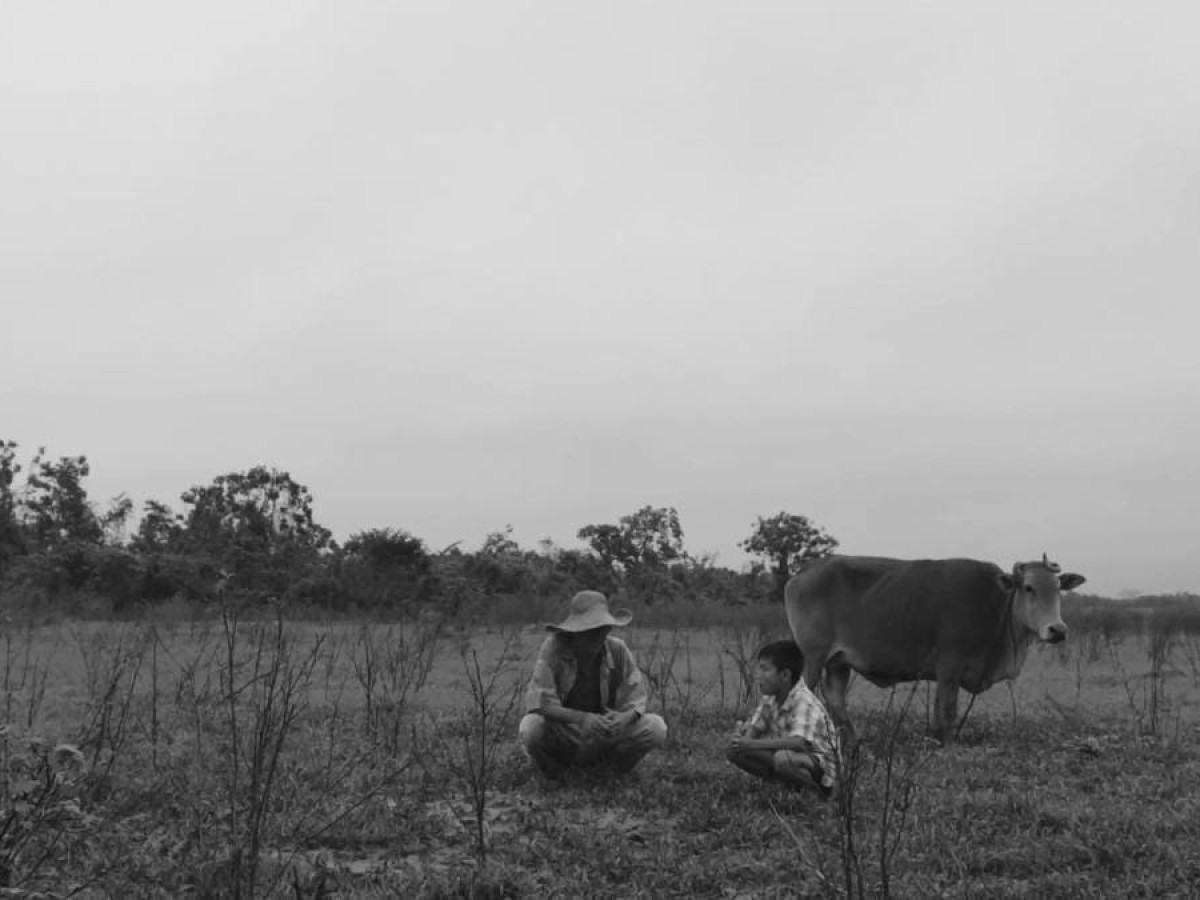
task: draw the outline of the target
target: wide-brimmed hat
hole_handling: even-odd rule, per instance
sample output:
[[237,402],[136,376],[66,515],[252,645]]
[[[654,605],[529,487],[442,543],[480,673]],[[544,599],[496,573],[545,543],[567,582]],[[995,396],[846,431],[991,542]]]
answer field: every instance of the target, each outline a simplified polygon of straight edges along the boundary
[[610,612],[607,599],[602,592],[586,590],[576,593],[570,603],[570,615],[559,624],[546,624],[547,630],[574,633],[586,631],[602,627],[621,627],[629,624],[632,619],[632,613],[626,609],[619,609],[614,612]]

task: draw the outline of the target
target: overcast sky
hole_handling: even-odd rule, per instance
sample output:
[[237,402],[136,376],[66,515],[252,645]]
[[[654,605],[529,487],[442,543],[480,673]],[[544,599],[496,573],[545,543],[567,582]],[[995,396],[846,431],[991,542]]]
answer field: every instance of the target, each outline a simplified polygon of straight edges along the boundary
[[688,549],[738,569],[747,559],[738,546],[760,514],[804,513],[839,539],[843,552],[912,557],[974,556],[1007,566],[1046,552],[1099,593],[1200,591],[1200,7],[1193,3],[679,2],[78,2],[3,0],[0,12],[0,438],[91,461],[90,493],[102,506],[118,492],[175,506],[185,489],[260,463],[287,471],[314,494],[316,518],[341,539],[366,528],[403,527],[437,549],[460,539],[469,548],[510,522],[524,547],[547,537],[570,547],[583,524],[611,522],[647,504],[678,508]]

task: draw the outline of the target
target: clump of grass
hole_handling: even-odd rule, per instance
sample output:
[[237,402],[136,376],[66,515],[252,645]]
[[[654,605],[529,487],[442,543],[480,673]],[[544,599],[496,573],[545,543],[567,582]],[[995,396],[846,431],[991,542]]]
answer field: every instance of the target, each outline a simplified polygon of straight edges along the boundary
[[0,726],[3,766],[0,775],[0,888],[13,889],[23,895],[40,886],[62,888],[66,879],[60,865],[73,852],[77,852],[89,829],[94,826],[94,817],[84,812],[80,803],[82,782],[87,769],[84,754],[72,744],[49,745],[37,738],[26,739],[14,754],[11,746],[9,728]]

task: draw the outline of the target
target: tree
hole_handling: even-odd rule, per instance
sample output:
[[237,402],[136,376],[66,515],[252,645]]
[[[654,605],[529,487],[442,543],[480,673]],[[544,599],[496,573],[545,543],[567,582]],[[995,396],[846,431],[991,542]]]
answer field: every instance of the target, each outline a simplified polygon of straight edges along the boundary
[[130,541],[130,548],[136,552],[147,554],[173,551],[179,548],[184,529],[182,523],[183,517],[161,502],[153,500],[146,500],[143,506],[143,513],[136,532]]
[[311,495],[306,487],[295,482],[288,473],[257,466],[245,472],[217,476],[210,485],[193,487],[180,496],[190,508],[185,517],[181,540],[186,552],[207,555],[213,563],[230,571],[237,586],[281,593],[289,582],[314,564],[320,551],[331,548],[331,533],[314,521]]
[[684,558],[683,535],[678,513],[674,507],[655,508],[647,505],[635,513],[622,517],[620,521],[628,536],[629,543],[633,550],[635,566],[658,567]]
[[[22,470],[16,462],[16,442],[0,441],[0,567],[9,571],[26,584],[40,588],[50,596],[88,586],[103,593],[115,579],[129,584],[130,561],[118,545],[122,527],[131,506],[124,496],[114,498],[110,510],[101,517],[93,507],[83,482],[91,471],[86,456],[64,456],[55,461],[47,457],[45,448],[39,448],[28,467],[23,489],[15,489],[16,474]],[[116,538],[111,545],[105,546],[106,528]],[[108,578],[118,572],[120,578]]]
[[683,535],[678,513],[673,507],[656,508],[648,505],[634,513],[621,517],[618,525],[606,524],[584,526],[577,534],[578,538],[587,543],[595,555],[613,569],[628,572],[641,568],[656,568],[685,557],[682,542]]
[[514,528],[509,523],[503,530],[491,532],[485,538],[480,550],[466,557],[465,572],[486,595],[519,595],[525,593],[526,583],[532,573],[526,553],[512,536]]
[[21,466],[16,461],[17,443],[10,441],[0,440],[0,575],[4,574],[10,560],[24,552],[24,543],[22,530],[18,517],[18,505],[13,485],[17,474],[21,471]]
[[22,505],[26,528],[36,544],[44,547],[70,541],[99,544],[104,536],[103,527],[90,502],[82,481],[91,473],[86,456],[62,457],[56,462],[45,459],[45,448],[40,447],[31,464]]
[[587,525],[579,530],[577,537],[588,545],[592,552],[605,566],[609,571],[616,572],[625,567],[633,556],[632,548],[628,545],[624,531],[619,526],[610,524]]
[[401,529],[371,529],[353,534],[342,547],[346,558],[361,562],[382,575],[401,568],[425,573],[429,570],[430,558],[423,540]]
[[641,596],[645,602],[651,603],[662,596],[677,594],[677,584],[670,576],[670,564],[687,559],[683,546],[683,534],[678,513],[674,507],[654,507],[647,505],[635,512],[621,517],[617,524],[601,524],[584,526],[577,534],[578,538],[587,543],[594,557],[605,569],[604,582],[592,586],[610,590],[624,587]]
[[781,512],[769,518],[758,517],[752,535],[738,544],[747,552],[764,559],[773,569],[775,581],[775,598],[782,600],[787,581],[806,561],[830,555],[838,545],[838,541],[804,516]]
[[306,487],[295,482],[288,473],[258,465],[244,473],[232,473],[215,478],[209,486],[191,488],[181,495],[181,500],[191,508],[186,517],[185,530],[190,541],[202,543],[233,544],[246,549],[270,551],[286,544],[321,550],[330,544],[331,532],[314,522],[311,495]]
[[133,501],[123,492],[112,498],[110,502],[109,509],[98,518],[104,540],[107,545],[116,547],[124,545],[129,521],[133,508]]
[[432,560],[423,540],[401,529],[383,528],[363,531],[351,535],[339,551],[344,563],[341,569],[343,585],[350,601],[366,607],[391,607],[400,602],[423,598],[432,569]]
[[484,556],[496,558],[518,556],[522,553],[518,543],[512,538],[513,528],[512,524],[507,524],[503,530],[489,533],[485,538],[479,553]]

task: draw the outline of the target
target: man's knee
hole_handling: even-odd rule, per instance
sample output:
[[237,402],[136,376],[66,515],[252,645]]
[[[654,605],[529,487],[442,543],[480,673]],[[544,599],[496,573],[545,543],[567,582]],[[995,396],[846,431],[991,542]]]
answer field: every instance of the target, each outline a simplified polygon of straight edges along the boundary
[[665,745],[668,731],[664,720],[659,714],[647,713],[639,717],[639,737],[646,742],[651,749],[656,749]]
[[519,742],[525,755],[540,770],[549,777],[556,777],[561,768],[569,763],[572,755],[569,749],[563,745],[561,731],[556,729],[539,714],[525,714],[520,723],[518,729]]
[[621,737],[611,744],[608,752],[618,771],[628,771],[649,753],[665,745],[667,733],[667,727],[662,717],[654,714],[641,714]]
[[540,714],[533,713],[524,715],[519,725],[519,741],[526,750],[541,746],[544,742],[545,732],[545,720]]

